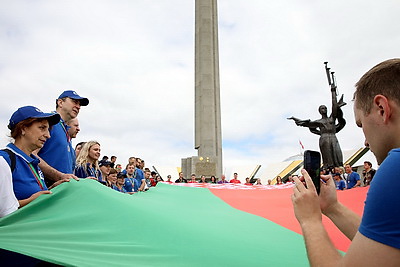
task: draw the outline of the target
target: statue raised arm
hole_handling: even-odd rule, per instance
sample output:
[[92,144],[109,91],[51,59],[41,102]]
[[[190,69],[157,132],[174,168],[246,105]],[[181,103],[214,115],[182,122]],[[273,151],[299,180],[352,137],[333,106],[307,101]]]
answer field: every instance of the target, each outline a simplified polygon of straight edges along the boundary
[[313,123],[310,119],[306,120],[302,120],[292,116],[293,117],[287,118],[293,120],[294,120],[297,126],[299,126],[308,127],[311,132],[315,134],[319,135],[321,134],[319,130],[318,129],[318,124],[314,122]]

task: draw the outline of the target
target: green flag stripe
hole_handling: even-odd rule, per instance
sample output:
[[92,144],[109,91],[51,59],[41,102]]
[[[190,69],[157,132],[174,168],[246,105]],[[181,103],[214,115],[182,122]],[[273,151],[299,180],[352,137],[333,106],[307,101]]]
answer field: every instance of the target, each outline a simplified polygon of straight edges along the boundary
[[308,264],[302,236],[265,219],[233,208],[204,188],[190,188],[161,184],[147,192],[130,195],[119,193],[92,180],[87,179],[79,181],[72,181],[56,187],[51,195],[43,195],[31,204],[0,220],[0,248],[6,249],[63,265],[88,266],[261,266],[269,265],[307,266]]

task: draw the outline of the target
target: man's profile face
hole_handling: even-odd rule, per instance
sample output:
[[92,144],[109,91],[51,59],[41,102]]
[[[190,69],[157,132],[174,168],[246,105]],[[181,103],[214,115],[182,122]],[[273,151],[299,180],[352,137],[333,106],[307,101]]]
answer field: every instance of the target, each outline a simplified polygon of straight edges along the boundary
[[70,126],[69,130],[68,128],[68,132],[71,138],[76,138],[76,137],[80,130],[79,126],[79,122],[77,118],[75,118],[71,120],[68,124],[68,126]]
[[58,103],[60,108],[64,112],[72,119],[76,118],[78,115],[81,107],[80,102],[79,100],[73,99],[68,97],[64,99],[60,99]]
[[381,120],[380,116],[380,112],[376,106],[372,104],[371,110],[368,114],[364,114],[366,113],[357,107],[357,98],[354,102],[354,113],[356,125],[362,129],[365,137],[365,146],[369,147],[372,152],[376,158],[378,165],[386,158],[388,151],[392,148],[387,147],[388,143],[383,131],[377,130],[383,126]]

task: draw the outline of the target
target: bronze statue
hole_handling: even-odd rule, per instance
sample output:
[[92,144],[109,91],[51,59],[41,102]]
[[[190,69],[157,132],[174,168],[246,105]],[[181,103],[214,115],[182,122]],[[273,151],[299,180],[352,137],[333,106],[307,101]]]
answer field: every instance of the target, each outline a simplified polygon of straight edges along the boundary
[[311,132],[320,136],[319,143],[320,151],[322,155],[323,165],[324,168],[343,166],[343,158],[341,148],[335,134],[340,131],[346,124],[341,107],[347,104],[343,100],[343,94],[338,103],[337,98],[337,89],[334,72],[330,72],[330,68],[327,67],[327,62],[324,62],[328,80],[328,82],[331,88],[332,108],[331,116],[330,114],[329,118],[327,108],[324,104],[319,107],[319,112],[322,116],[321,119],[313,121],[309,120],[303,120],[293,117],[287,118],[294,120],[297,126],[308,127]]

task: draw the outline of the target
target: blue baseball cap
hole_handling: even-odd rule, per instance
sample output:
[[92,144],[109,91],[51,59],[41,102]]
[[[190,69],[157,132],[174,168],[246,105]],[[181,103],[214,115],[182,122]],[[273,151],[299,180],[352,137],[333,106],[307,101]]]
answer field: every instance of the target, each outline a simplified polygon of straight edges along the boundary
[[106,160],[101,160],[98,162],[99,166],[99,167],[106,166],[110,166],[111,164],[111,162]]
[[75,91],[71,90],[66,90],[57,98],[60,99],[67,97],[72,99],[79,100],[81,106],[86,106],[90,103],[89,102],[88,98],[85,98],[78,95]]
[[20,122],[30,118],[47,119],[49,123],[50,126],[56,124],[60,121],[61,117],[58,113],[45,113],[43,112],[39,109],[33,106],[25,106],[20,108],[12,114],[11,119],[10,117],[8,128],[11,130]]

